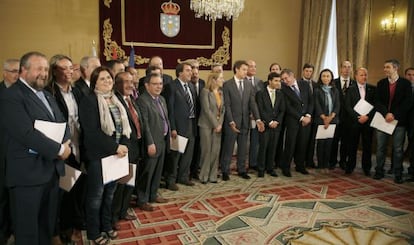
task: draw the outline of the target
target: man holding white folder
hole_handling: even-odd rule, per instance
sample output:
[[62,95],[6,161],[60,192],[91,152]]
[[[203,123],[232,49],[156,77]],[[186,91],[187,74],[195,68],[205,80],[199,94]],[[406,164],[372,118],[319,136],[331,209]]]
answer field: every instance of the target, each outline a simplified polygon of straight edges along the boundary
[[365,113],[361,114],[357,112],[355,106],[362,100],[371,105],[375,105],[375,87],[367,83],[368,75],[367,69],[362,67],[357,69],[355,77],[357,82],[356,86],[350,86],[345,97],[345,103],[344,107],[350,122],[350,145],[349,160],[346,164],[345,169],[345,173],[350,174],[352,173],[356,166],[356,159],[360,136],[362,139],[362,168],[366,176],[370,176],[370,172],[372,164],[371,160],[372,152],[372,144],[373,128],[369,125],[375,113],[375,109],[366,114]]
[[58,177],[64,175],[64,165],[62,160],[66,159],[71,153],[69,137],[69,129],[66,127],[62,143],[56,142],[34,128],[35,121],[40,120],[48,122],[65,122],[64,118],[52,96],[44,90],[48,76],[49,65],[45,56],[38,52],[31,52],[26,54],[21,58],[20,77],[16,84],[0,94],[0,111],[3,116],[1,122],[7,133],[8,146],[6,160],[6,183],[10,190],[12,215],[16,245],[32,244],[37,245],[50,244],[55,225],[58,195]]
[[403,150],[403,143],[407,125],[408,127],[408,118],[407,116],[412,103],[411,85],[409,81],[401,77],[399,77],[398,72],[400,65],[398,61],[393,59],[385,61],[384,68],[384,72],[387,77],[378,82],[377,87],[375,110],[383,115],[386,122],[389,123],[397,119],[398,123],[391,136],[377,129],[377,147],[376,160],[377,164],[374,179],[382,179],[384,176],[384,167],[387,145],[389,139],[392,135],[393,161],[394,182],[398,184],[403,183],[402,174]]

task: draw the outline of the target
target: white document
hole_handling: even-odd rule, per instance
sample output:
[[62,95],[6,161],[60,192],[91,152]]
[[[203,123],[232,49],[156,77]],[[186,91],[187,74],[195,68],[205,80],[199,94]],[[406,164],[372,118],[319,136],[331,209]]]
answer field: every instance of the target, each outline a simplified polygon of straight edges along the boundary
[[252,129],[256,128],[256,120],[251,120],[251,128],[254,128]]
[[38,130],[44,134],[49,138],[53,140],[58,143],[62,143],[66,128],[66,123],[58,123],[46,121],[39,120],[35,120],[34,127],[34,128]]
[[128,154],[124,157],[120,158],[116,155],[109,156],[102,159],[101,161],[102,165],[102,169],[103,183],[106,184],[111,183],[109,182],[115,181],[129,174],[129,167]]
[[68,192],[70,191],[75,184],[82,172],[66,164],[65,165],[65,176],[60,177],[59,182],[59,187],[64,190]]
[[365,100],[364,99],[360,99],[356,105],[355,105],[353,109],[360,115],[365,115],[369,114],[369,113],[374,107],[369,103]]
[[372,121],[370,125],[370,126],[390,135],[392,135],[398,122],[398,120],[395,120],[389,123],[385,121],[385,119],[380,112],[376,112]]
[[132,165],[132,178],[125,184],[131,186],[135,186],[136,174],[136,172],[137,164],[130,164],[130,168]]
[[336,127],[336,124],[330,124],[326,130],[324,127],[324,125],[318,125],[317,133],[316,134],[316,138],[314,139],[324,139],[333,138],[334,136],[335,131]]
[[188,140],[189,139],[182,136],[178,135],[177,136],[175,139],[171,137],[170,140],[170,149],[174,151],[177,151],[184,154]]

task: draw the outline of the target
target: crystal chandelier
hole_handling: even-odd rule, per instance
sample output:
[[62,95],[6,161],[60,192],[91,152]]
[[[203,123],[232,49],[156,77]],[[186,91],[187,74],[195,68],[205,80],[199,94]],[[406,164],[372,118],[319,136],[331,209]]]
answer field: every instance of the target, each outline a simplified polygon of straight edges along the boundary
[[214,20],[218,19],[222,19],[224,17],[229,21],[232,17],[235,21],[244,8],[244,0],[191,0],[190,4],[190,8],[194,11],[197,18],[201,18],[203,15],[205,19],[216,21]]

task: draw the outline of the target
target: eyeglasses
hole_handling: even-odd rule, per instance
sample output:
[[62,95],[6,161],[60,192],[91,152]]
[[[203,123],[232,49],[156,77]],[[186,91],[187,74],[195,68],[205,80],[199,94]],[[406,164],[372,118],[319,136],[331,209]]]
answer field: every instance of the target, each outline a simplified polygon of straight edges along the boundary
[[8,70],[10,69],[5,69],[5,71],[12,73],[19,73],[19,70],[18,69]]

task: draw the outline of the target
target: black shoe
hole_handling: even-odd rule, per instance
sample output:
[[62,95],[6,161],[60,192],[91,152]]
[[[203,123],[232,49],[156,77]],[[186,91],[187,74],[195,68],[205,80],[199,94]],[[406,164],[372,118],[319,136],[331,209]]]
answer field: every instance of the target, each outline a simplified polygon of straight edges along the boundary
[[402,184],[404,182],[401,176],[397,177],[395,177],[394,182],[394,183],[398,184]]
[[372,176],[371,175],[370,170],[362,170],[364,171],[364,175],[368,177]]
[[253,166],[249,167],[249,169],[256,171],[259,171],[257,166]]
[[230,179],[228,174],[224,173],[223,172],[222,180],[225,181],[229,181]]
[[265,177],[264,176],[264,171],[259,171],[258,173],[258,177],[261,178]]
[[375,173],[373,177],[373,179],[379,180],[383,178],[384,178],[384,174],[376,173]]
[[406,179],[407,182],[414,182],[414,177],[409,177],[411,178]]
[[207,181],[201,181],[201,184],[205,184],[203,185],[207,184]]
[[316,166],[314,162],[309,162],[311,163],[306,163],[306,166],[309,168],[316,168]]
[[292,177],[291,172],[287,169],[282,169],[282,174],[287,177]]
[[245,172],[241,173],[239,173],[239,176],[244,179],[251,179],[251,177]]
[[296,169],[296,171],[303,174],[303,175],[307,175],[310,173],[305,169]]
[[273,177],[278,177],[277,173],[274,171],[267,171],[268,174]]
[[391,169],[390,168],[387,172],[387,174],[393,174],[393,170]]
[[190,179],[199,180],[200,179],[198,173],[191,173],[190,175]]
[[339,165],[341,169],[345,170],[346,168],[346,162],[339,162]]
[[346,175],[349,175],[353,173],[353,170],[349,169],[346,169],[345,172]]

